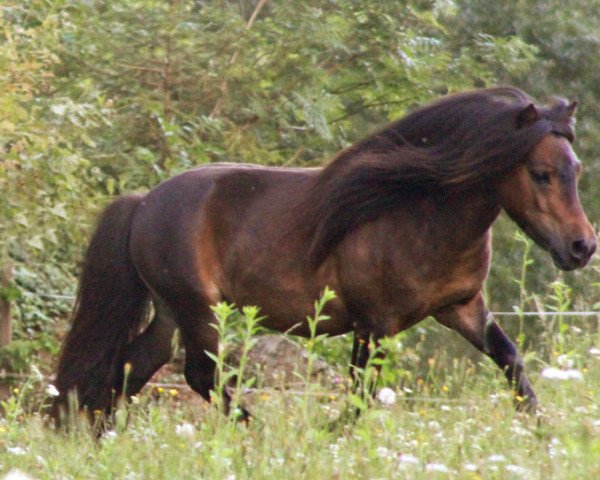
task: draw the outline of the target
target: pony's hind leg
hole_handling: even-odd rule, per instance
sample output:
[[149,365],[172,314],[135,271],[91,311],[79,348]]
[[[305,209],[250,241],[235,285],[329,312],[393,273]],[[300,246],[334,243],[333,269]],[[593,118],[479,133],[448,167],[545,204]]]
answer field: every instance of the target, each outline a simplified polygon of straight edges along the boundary
[[139,335],[126,347],[121,370],[115,389],[119,395],[123,394],[128,397],[136,395],[160,368],[171,360],[173,347],[173,336],[176,329],[176,324],[164,310],[157,307],[155,302],[156,311],[152,320],[143,332]]
[[[213,314],[208,306],[183,315],[180,312],[177,316],[177,323],[180,329],[181,337],[185,347],[185,378],[190,387],[207,401],[211,403],[211,393],[215,388],[215,375],[216,365],[210,355],[218,355],[219,334],[213,326]],[[222,396],[224,414],[229,415],[231,399],[224,385]],[[240,406],[238,419],[244,421],[250,417],[249,412]]]

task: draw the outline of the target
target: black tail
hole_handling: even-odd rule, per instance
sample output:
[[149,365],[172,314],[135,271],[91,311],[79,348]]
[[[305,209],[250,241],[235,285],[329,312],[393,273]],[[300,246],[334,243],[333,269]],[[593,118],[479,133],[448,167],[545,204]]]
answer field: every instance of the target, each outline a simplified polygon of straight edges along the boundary
[[129,235],[133,216],[141,196],[124,196],[107,207],[101,217],[86,253],[76,302],[72,315],[72,325],[62,348],[55,383],[60,395],[55,403],[56,407],[65,406],[69,394],[74,391],[81,407],[91,412],[110,408],[113,399],[116,380],[121,376],[124,349],[132,333],[138,329],[146,314],[149,293],[136,271],[131,259],[129,249]]

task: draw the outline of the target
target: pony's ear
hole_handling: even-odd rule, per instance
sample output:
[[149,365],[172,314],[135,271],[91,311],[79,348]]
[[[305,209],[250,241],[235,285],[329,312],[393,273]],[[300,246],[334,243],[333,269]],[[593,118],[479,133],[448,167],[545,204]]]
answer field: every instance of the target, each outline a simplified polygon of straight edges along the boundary
[[536,107],[533,103],[531,103],[526,107],[518,114],[517,119],[517,127],[520,128],[532,124],[540,119],[540,115]]
[[574,101],[570,103],[566,108],[567,115],[570,117],[574,116],[575,113],[577,108],[578,102],[576,101]]

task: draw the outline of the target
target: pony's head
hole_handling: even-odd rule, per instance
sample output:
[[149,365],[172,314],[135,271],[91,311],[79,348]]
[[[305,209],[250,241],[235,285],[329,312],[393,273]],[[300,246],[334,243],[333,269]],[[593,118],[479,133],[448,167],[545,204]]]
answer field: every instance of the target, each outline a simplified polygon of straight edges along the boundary
[[395,208],[401,203],[433,194],[441,198],[454,192],[469,190],[491,196],[495,207],[501,206],[533,240],[550,252],[557,266],[565,270],[583,267],[596,249],[595,235],[580,205],[576,188],[580,165],[572,149],[575,104],[559,100],[548,106],[537,105],[529,95],[513,87],[499,87],[449,95],[418,109],[342,152],[323,171],[315,182],[302,221],[311,235],[311,256],[315,265],[319,265],[348,232],[357,226]]
[[[563,270],[571,270],[584,267],[589,261],[596,249],[596,235],[581,206],[577,191],[577,184],[581,169],[581,165],[571,145],[572,136],[560,131],[550,131],[538,142],[524,162],[518,164],[500,181],[498,189],[502,206],[511,218],[539,245],[550,253],[556,266]],[[543,113],[531,103],[521,113],[519,117],[520,127],[527,128],[542,120]],[[558,107],[563,122],[570,123],[576,108],[576,103],[567,104],[563,101]]]

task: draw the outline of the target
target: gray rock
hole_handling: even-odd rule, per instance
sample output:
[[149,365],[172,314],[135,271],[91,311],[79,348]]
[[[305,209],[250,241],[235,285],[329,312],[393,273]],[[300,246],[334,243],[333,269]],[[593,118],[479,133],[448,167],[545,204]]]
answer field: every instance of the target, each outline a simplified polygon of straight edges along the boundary
[[[283,335],[270,334],[257,337],[257,343],[250,349],[244,374],[244,378],[256,377],[256,383],[262,387],[285,388],[298,388],[304,386],[307,374],[309,354],[306,350]],[[310,378],[310,383],[319,382],[325,387],[333,387],[343,385],[345,377],[335,370],[326,362],[318,357],[313,360]],[[226,360],[234,365],[239,365],[241,354],[241,349],[237,349]]]

